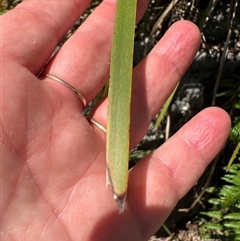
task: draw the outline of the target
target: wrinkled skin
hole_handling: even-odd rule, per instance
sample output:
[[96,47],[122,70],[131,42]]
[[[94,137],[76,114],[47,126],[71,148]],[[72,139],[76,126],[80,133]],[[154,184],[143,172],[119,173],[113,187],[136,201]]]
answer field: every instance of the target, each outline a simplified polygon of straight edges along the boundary
[[[230,126],[229,116],[222,110],[214,107],[203,110],[184,126],[162,146],[137,164],[129,173],[129,188],[124,212],[120,217],[110,188],[105,188],[105,133],[88,122],[82,114],[83,107],[81,102],[73,92],[64,86],[46,77],[36,77],[65,33],[89,5],[89,0],[27,0],[1,18],[2,43],[1,48],[2,57],[1,68],[1,223],[1,240],[45,240],[51,240],[134,241],[147,240],[162,224],[176,204],[196,182],[207,166],[220,150],[227,138]],[[137,144],[143,136],[151,120],[160,109],[165,101],[193,60],[200,43],[200,33],[195,25],[186,21],[181,21],[174,24],[146,58],[134,68],[131,131],[131,147]],[[108,79],[111,46],[116,0],[105,0],[65,44],[58,53],[46,66],[44,72],[57,75],[74,86],[90,101],[97,95]],[[107,98],[95,108],[91,115],[106,127]],[[147,0],[139,0],[137,19],[141,18],[148,4]]]

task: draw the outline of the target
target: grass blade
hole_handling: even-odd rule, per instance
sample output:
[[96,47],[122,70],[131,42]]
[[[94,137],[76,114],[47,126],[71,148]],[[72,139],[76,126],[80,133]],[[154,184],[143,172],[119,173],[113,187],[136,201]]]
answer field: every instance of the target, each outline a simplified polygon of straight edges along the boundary
[[175,87],[175,88],[171,95],[169,96],[162,109],[158,117],[157,118],[154,128],[156,130],[160,125],[165,115],[169,109],[169,107],[175,94],[179,84]]
[[111,185],[114,195],[114,199],[117,201],[119,213],[122,213],[124,209],[124,204],[127,190],[128,176],[129,148],[130,109],[131,99],[132,77],[132,68],[135,24],[137,0],[117,0],[117,6],[113,42],[110,69],[110,76],[108,97],[109,99],[107,129],[107,184]]

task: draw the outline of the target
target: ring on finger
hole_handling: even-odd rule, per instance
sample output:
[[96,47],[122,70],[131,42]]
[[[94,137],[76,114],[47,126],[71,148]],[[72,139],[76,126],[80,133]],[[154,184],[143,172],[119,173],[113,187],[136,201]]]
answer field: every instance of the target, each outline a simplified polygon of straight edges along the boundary
[[48,74],[50,73],[44,75],[49,78],[62,84],[67,87],[71,90],[78,96],[81,101],[83,105],[83,107],[86,107],[86,100],[82,94],[74,87],[62,79],[52,74]]

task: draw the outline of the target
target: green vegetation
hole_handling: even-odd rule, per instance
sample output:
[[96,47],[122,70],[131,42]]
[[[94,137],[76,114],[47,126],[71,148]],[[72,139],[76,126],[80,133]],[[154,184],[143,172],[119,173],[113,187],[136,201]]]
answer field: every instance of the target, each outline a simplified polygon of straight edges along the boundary
[[[208,188],[207,192],[211,193],[208,203],[213,206],[206,211],[200,213],[203,215],[206,215],[209,219],[205,224],[201,225],[201,231],[204,237],[212,237],[221,238],[221,240],[237,241],[240,240],[240,150],[240,116],[235,118],[234,124],[231,131],[229,141],[229,145],[236,145],[229,162],[226,171],[221,178],[223,180],[223,184],[219,187],[213,186]],[[238,104],[234,105],[239,110],[239,101]],[[235,163],[232,165],[233,161]]]
[[[180,19],[186,19],[195,23],[201,31],[202,37],[202,43],[195,61],[183,78],[174,94],[164,110],[164,114],[159,115],[153,121],[145,138],[132,152],[130,165],[134,165],[138,159],[152,151],[164,142],[167,137],[173,134],[194,115],[206,106],[219,106],[225,109],[231,116],[233,125],[229,139],[222,151],[208,168],[193,190],[194,194],[190,204],[184,205],[184,212],[178,212],[176,220],[187,223],[191,219],[199,226],[198,230],[204,237],[217,238],[224,240],[240,240],[240,119],[240,38],[240,8],[237,0],[198,0],[194,1],[184,0],[169,1],[165,0],[151,0],[148,9],[136,28],[135,33],[134,65],[138,64],[149,52],[167,30],[171,24]],[[68,39],[102,1],[92,1],[91,5],[64,37],[60,45]],[[0,15],[15,7],[20,1],[8,0],[3,0],[0,7]],[[170,222],[171,217],[166,221],[165,231],[159,235],[167,235],[171,232],[175,232],[178,224]],[[105,88],[90,105],[95,105],[107,92]]]
[[[205,215],[211,219],[207,223],[202,225],[201,228],[204,237],[219,238],[226,240],[240,240],[240,163],[233,164],[228,172],[221,178],[226,183],[219,188],[214,188],[214,192],[216,193],[216,197],[208,200],[213,206],[210,210],[205,212],[201,212],[202,215]],[[240,156],[237,159],[238,162],[240,161]]]
[[132,69],[133,59],[134,39],[135,21],[136,17],[137,1],[122,0],[118,0],[114,27],[114,32],[111,56],[110,71],[110,75],[108,95],[108,100],[107,136],[107,181],[112,187],[115,199],[118,205],[119,213],[122,213],[124,209],[124,204],[127,192],[129,160],[130,133],[130,114],[132,85]]

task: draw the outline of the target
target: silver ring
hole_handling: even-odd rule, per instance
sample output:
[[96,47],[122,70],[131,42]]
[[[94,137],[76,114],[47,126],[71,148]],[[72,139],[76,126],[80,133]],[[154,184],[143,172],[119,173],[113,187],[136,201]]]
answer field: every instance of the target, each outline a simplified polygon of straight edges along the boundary
[[75,88],[71,85],[62,79],[54,75],[50,74],[45,74],[46,77],[51,78],[51,79],[56,81],[64,85],[74,92],[79,98],[81,101],[83,105],[83,107],[86,107],[86,100],[82,94]]

